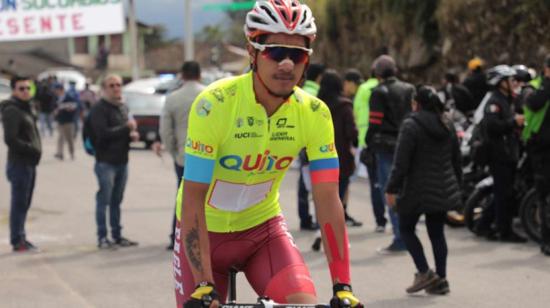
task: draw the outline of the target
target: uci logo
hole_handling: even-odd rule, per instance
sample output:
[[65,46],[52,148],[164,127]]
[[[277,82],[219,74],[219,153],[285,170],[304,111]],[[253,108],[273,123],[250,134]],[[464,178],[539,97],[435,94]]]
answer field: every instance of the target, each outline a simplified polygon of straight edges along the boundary
[[324,153],[333,152],[334,152],[335,148],[334,143],[330,143],[332,144],[321,146],[320,148],[320,152]]
[[188,138],[187,137],[186,146],[188,148],[190,148],[197,152],[203,153],[212,154],[214,150],[212,146],[204,144],[199,141],[193,141],[192,139]]
[[254,157],[253,155],[248,155],[243,158],[237,155],[229,155],[225,156],[220,159],[220,163],[223,168],[236,171],[264,171],[283,170],[289,167],[293,159],[293,158],[289,156],[283,157],[279,157],[271,155],[269,151],[265,151],[264,154],[258,154]]

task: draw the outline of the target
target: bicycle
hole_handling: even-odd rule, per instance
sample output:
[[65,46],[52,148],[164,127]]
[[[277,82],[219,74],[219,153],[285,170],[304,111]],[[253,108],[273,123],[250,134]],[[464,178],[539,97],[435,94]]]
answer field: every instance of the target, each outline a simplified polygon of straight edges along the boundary
[[[230,270],[229,274],[228,291],[228,299],[227,303],[221,304],[220,303],[219,308],[331,308],[331,304],[280,304],[276,303],[272,300],[265,296],[259,297],[257,303],[237,303],[236,282],[237,270]],[[340,308],[351,308],[351,304],[348,303],[347,305],[340,306]],[[203,307],[209,307],[210,303],[203,303]]]

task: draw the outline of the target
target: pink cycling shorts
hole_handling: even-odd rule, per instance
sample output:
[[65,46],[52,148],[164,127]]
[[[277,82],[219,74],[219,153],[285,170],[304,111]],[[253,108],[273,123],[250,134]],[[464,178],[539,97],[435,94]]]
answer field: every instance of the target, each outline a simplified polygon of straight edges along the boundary
[[[233,269],[244,272],[249,283],[259,296],[267,296],[279,303],[288,303],[287,296],[298,293],[310,294],[316,297],[314,285],[307,267],[287,228],[285,220],[282,216],[277,216],[260,225],[245,231],[228,233],[219,233],[209,232],[209,236],[211,252],[211,261],[216,288],[222,302],[226,302],[228,285],[229,271]],[[194,281],[182,244],[180,222],[178,220],[175,233],[177,243],[174,249],[174,273],[176,281],[176,293],[177,307],[182,307],[199,282]]]

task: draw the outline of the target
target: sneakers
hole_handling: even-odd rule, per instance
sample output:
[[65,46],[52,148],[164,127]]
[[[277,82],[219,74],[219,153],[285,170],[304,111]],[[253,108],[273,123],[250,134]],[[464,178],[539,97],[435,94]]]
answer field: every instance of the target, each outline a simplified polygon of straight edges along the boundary
[[375,232],[378,233],[385,233],[385,226],[378,225],[377,227],[376,225]]
[[448,281],[444,278],[438,278],[433,284],[425,289],[426,293],[433,295],[445,295],[449,293],[450,291],[449,285]]
[[110,239],[104,238],[100,238],[98,241],[98,247],[100,250],[107,249],[114,249],[114,243],[109,240]]
[[307,231],[315,231],[319,229],[319,224],[315,222],[311,222],[309,223],[302,223],[300,226],[300,230]]
[[65,159],[64,158],[62,154],[55,154],[54,157],[59,160],[61,161]]
[[124,247],[137,246],[138,244],[138,242],[132,241],[123,237],[121,237],[116,239],[115,239],[114,243],[118,246],[120,247]]
[[379,254],[384,255],[401,254],[405,252],[406,252],[406,247],[403,246],[405,245],[400,245],[394,242],[393,241],[390,245],[384,248],[378,248],[377,251]]
[[345,220],[347,226],[352,227],[360,227],[364,224],[361,222],[356,220],[350,216],[346,215]]
[[414,279],[413,284],[409,287],[405,291],[410,294],[415,293],[433,285],[433,284],[439,280],[439,277],[430,269],[424,273],[416,273]]
[[21,252],[34,251],[38,250],[38,248],[30,242],[24,239],[22,240],[20,240],[17,244],[13,245],[13,249],[12,247],[13,252]]

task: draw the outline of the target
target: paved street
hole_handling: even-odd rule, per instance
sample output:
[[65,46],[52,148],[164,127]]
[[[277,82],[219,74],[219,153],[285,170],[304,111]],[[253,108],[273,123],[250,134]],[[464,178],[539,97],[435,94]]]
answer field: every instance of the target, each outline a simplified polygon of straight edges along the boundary
[[[32,208],[29,214],[27,229],[29,239],[42,249],[37,253],[13,254],[8,243],[9,186],[5,177],[6,145],[0,142],[0,163],[2,170],[0,182],[0,307],[174,307],[175,303],[172,289],[171,252],[165,251],[172,217],[176,181],[171,160],[167,154],[162,161],[149,151],[135,150],[131,152],[130,174],[123,207],[122,217],[125,237],[141,242],[139,247],[99,252],[96,247],[94,212],[94,200],[96,181],[92,170],[93,159],[82,151],[81,144],[77,144],[78,153],[75,161],[58,161],[53,158],[55,141],[47,138],[44,142],[44,155],[38,170],[38,178]],[[450,255],[448,265],[451,294],[444,297],[427,296],[422,293],[417,296],[407,296],[404,290],[412,282],[414,270],[413,262],[408,255],[392,256],[379,256],[375,249],[388,244],[391,238],[389,230],[386,234],[376,234],[370,206],[368,186],[365,180],[358,180],[351,185],[350,211],[353,216],[365,222],[364,227],[350,229],[352,276],[355,293],[371,307],[550,307],[550,258],[543,258],[534,244],[522,245],[496,244],[476,239],[464,229],[447,229]],[[299,231],[296,206],[296,191],[297,173],[292,169],[282,185],[281,200],[292,232],[311,270],[321,301],[328,301],[331,295],[331,285],[324,254],[312,252],[310,248],[315,233]],[[252,302],[255,298],[243,276],[239,276],[239,300]],[[426,247],[430,249],[424,226],[418,228]]]

